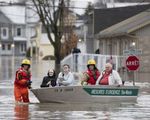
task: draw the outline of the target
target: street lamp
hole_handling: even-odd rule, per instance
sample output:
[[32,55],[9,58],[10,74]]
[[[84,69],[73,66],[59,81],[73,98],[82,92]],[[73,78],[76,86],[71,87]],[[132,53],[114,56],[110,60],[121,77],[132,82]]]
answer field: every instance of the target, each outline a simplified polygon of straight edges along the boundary
[[2,49],[1,48],[2,48],[2,44],[0,43],[0,56],[1,54]]
[[11,44],[12,51],[13,53],[13,58],[14,56],[14,51],[15,53],[14,49],[15,45],[13,44],[15,43]]
[[82,42],[82,39],[77,40],[80,42]]
[[137,43],[133,42],[131,44],[132,47],[135,47],[135,44]]
[[15,53],[14,52],[15,52],[14,47],[15,49],[15,44],[13,42],[11,45],[12,50],[13,54],[12,52],[12,64],[11,62],[12,66],[12,77],[13,79],[14,69],[14,57]]
[[11,44],[11,47],[14,48],[16,46],[13,44]]
[[135,49],[136,43],[135,42],[131,42],[130,45],[130,49]]

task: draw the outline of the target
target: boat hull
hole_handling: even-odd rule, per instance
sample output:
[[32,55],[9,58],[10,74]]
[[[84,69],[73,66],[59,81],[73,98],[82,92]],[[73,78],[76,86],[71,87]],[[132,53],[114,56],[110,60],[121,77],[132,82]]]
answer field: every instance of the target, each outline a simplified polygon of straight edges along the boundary
[[33,93],[41,103],[48,103],[52,102],[65,103],[86,103],[91,102],[96,103],[100,103],[119,102],[135,102],[137,98],[139,89],[139,87],[135,86],[123,86],[119,87],[113,86],[61,86],[63,87],[57,86],[59,87],[52,87],[35,89],[31,89],[31,90]]

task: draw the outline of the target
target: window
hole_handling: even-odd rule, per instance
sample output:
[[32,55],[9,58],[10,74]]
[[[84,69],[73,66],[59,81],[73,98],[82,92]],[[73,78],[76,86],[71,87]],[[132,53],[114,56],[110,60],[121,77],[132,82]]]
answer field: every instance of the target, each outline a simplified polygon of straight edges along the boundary
[[21,36],[21,28],[17,28],[17,36]]
[[11,49],[11,44],[2,44],[2,50],[6,50],[10,51]]
[[24,44],[21,44],[21,52],[25,51],[24,50]]
[[8,50],[11,50],[11,44],[8,44],[7,46]]
[[6,28],[1,28],[1,35],[2,39],[7,39],[8,37],[8,28],[4,27]]
[[2,44],[2,50],[5,50],[5,44]]
[[26,50],[26,44],[24,43],[23,45],[23,42],[20,46],[20,50],[23,54]]
[[3,36],[6,36],[7,34],[6,29],[2,29],[4,30],[1,32],[3,32]]

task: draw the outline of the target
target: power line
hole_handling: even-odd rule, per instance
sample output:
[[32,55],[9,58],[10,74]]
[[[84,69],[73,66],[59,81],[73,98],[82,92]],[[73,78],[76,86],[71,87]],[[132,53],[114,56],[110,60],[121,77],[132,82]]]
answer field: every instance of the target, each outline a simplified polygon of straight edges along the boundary
[[[82,9],[86,10],[88,8],[86,7],[79,7],[75,6],[77,7],[71,6],[65,6],[51,5],[47,5],[47,7],[53,7],[51,8],[56,7],[57,8],[61,7],[65,8],[78,9]],[[9,4],[9,3],[5,5],[0,4],[0,7],[7,6],[18,6],[16,5],[21,6],[25,6],[32,7],[36,5],[32,4],[27,4],[17,3],[13,3]],[[136,5],[140,5],[141,3],[145,3],[145,0],[144,0],[140,2]],[[40,6],[40,4],[37,5]],[[1,2],[0,1],[0,3],[1,3]]]
[[[5,5],[2,5],[0,4],[0,7],[11,6],[17,6],[15,5],[22,6],[26,6],[27,5],[28,7],[32,7],[36,5],[30,4],[26,4],[26,5],[21,3],[10,3],[12,4],[9,3]],[[88,8],[80,7],[73,7],[69,6],[71,7],[63,6],[65,8],[79,9],[86,9]],[[22,17],[25,15],[19,15],[13,14],[5,13],[6,15],[10,15],[15,16]],[[61,7],[59,6],[54,6],[50,5],[47,7]],[[139,3],[139,4],[144,2],[146,0],[144,0]],[[148,9],[147,11],[144,12],[150,12]],[[27,16],[30,18],[31,18],[31,16]],[[1,3],[2,3],[4,2],[0,2]],[[35,18],[36,18],[36,17],[35,16]]]
[[[27,4],[17,3],[13,3],[1,4],[1,3],[0,1],[0,6],[17,6],[15,5],[22,6],[32,6],[32,7],[36,5],[31,4]],[[79,7],[67,6],[62,6],[64,8],[68,8],[79,9],[88,9],[84,7]],[[49,7],[61,7],[61,6],[55,5],[46,5]],[[40,6],[40,4],[37,5]]]

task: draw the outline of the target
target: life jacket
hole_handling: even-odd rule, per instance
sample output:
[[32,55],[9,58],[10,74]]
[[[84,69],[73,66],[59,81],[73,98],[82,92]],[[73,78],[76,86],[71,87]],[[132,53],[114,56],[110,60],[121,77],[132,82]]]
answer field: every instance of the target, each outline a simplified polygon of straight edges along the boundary
[[96,81],[100,75],[100,72],[98,70],[94,70],[95,74],[96,75],[93,74],[91,70],[88,69],[86,72],[89,76],[89,78],[87,82],[88,84],[95,85],[96,83]]
[[[31,73],[28,71],[23,70],[22,66],[21,68],[19,68],[16,72],[15,80],[15,84],[20,86],[19,81],[21,80],[25,80],[29,81],[31,78]],[[20,85],[23,86],[27,86],[25,85]]]
[[106,74],[106,73],[105,69],[102,73],[102,76],[99,82],[100,85],[109,85],[109,77],[111,73],[112,75],[112,70],[110,71]]

